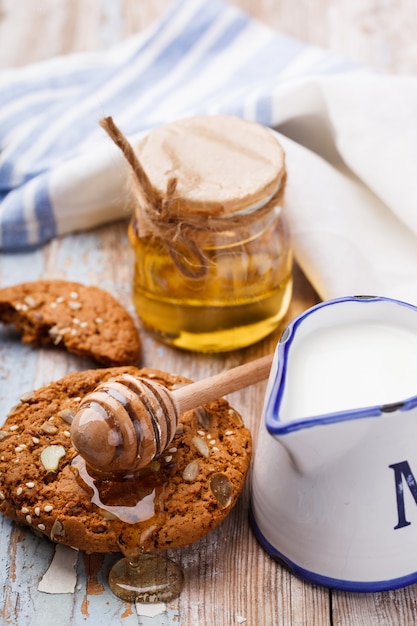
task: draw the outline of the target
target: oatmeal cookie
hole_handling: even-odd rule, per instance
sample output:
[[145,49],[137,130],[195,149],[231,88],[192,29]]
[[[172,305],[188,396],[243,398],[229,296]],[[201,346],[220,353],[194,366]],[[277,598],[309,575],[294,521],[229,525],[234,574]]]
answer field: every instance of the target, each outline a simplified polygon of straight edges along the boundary
[[86,286],[79,283],[60,280],[38,280],[0,289],[0,323],[13,324],[22,335],[22,342],[45,346],[55,346],[84,357],[93,359],[104,366],[138,365],[141,347],[138,332],[131,317],[116,299],[107,292],[95,286]]
[[71,443],[70,424],[82,399],[102,382],[126,373],[151,379],[170,389],[191,381],[156,370],[119,367],[73,373],[25,395],[9,415],[0,431],[0,512],[16,521],[31,526],[54,541],[86,551],[107,553],[134,550],[140,545],[146,552],[181,547],[203,537],[227,516],[235,504],[243,486],[251,459],[251,437],[240,416],[223,398],[182,414],[173,440],[161,455],[135,474],[112,480],[90,473]]

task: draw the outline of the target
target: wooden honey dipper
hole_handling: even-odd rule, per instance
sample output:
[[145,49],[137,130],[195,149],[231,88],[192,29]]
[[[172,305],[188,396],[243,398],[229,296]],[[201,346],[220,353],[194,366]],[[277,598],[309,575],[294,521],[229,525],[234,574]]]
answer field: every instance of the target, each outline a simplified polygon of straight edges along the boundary
[[125,374],[103,383],[83,399],[71,425],[72,444],[89,466],[99,471],[112,473],[134,471],[146,466],[167,448],[175,435],[180,414],[208,402],[266,379],[270,371],[273,355],[269,355],[194,383],[190,383],[172,391],[150,379],[131,376]]

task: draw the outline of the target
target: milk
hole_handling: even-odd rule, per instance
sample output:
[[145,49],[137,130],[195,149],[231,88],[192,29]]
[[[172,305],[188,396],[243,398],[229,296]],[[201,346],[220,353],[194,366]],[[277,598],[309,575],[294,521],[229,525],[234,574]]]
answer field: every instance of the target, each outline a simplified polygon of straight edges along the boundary
[[384,324],[364,321],[352,323],[346,323],[316,330],[308,335],[297,338],[289,348],[286,377],[282,401],[279,411],[279,420],[286,421],[329,413],[402,401],[417,394],[417,332]]

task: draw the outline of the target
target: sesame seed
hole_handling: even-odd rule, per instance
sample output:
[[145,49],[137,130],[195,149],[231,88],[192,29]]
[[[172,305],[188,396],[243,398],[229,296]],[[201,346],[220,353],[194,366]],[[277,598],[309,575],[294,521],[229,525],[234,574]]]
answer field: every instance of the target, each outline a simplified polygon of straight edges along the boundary
[[202,430],[198,430],[197,432],[200,436],[204,436],[205,434],[206,433]]
[[26,312],[28,311],[28,307],[27,304],[22,304],[20,308],[21,311]]
[[18,428],[18,426],[17,425],[14,425],[10,426],[9,430],[13,432],[17,430]]
[[57,303],[55,302],[51,302],[50,305],[51,308],[55,308],[57,307]]
[[95,317],[95,321],[98,325],[99,324],[103,323],[104,320],[101,317],[97,317],[96,319]]
[[4,491],[0,491],[0,500],[5,500],[5,496],[3,492]]
[[76,397],[72,399],[76,402],[80,402],[81,401],[81,397]]
[[27,482],[25,483],[26,487],[31,488],[33,488],[35,485],[35,483],[31,481],[29,482]]
[[72,291],[71,293],[70,291],[70,297],[74,299],[77,299],[79,296],[80,295],[76,292]]
[[69,308],[73,309],[71,310],[76,310],[81,308],[81,303],[74,301],[69,301],[68,304]]
[[233,431],[229,430],[225,432],[225,436],[226,435],[228,436],[233,434]]
[[23,443],[19,445],[20,446],[15,447],[15,452],[18,453],[22,451],[26,448],[26,444]]
[[38,444],[40,441],[41,440],[37,437],[32,437],[32,440],[34,444]]
[[177,450],[177,448],[175,447],[173,447],[168,450],[170,453],[175,453]]
[[23,488],[22,487],[18,487],[16,491],[16,492],[18,496],[22,494],[23,490]]
[[45,505],[43,508],[44,511],[47,512],[47,513],[52,511],[53,509],[54,508],[50,505]]
[[219,448],[215,446],[213,446],[212,450],[216,452],[219,452]]
[[80,323],[80,327],[82,328],[86,328],[88,326],[88,322],[84,321]]
[[75,329],[71,329],[71,335],[74,336],[77,334],[77,330]]
[[30,513],[29,512],[29,509],[26,507],[22,507],[21,509],[21,513],[26,514]]
[[36,306],[37,302],[36,301],[33,297],[29,296],[26,296],[24,299],[25,303],[30,307],[32,307]]
[[55,303],[61,303],[65,300],[64,299],[62,296],[58,296],[60,297],[57,297],[55,301],[57,302]]
[[74,317],[72,320],[73,324],[78,325],[80,324],[80,320],[78,318]]
[[41,523],[36,526],[40,529],[38,530],[45,531],[46,528],[44,524],[42,523]]
[[214,445],[216,443],[216,439],[211,439],[209,443],[212,445]]
[[54,345],[58,345],[62,339],[62,334],[61,329],[59,329],[58,325],[55,325],[50,328],[48,332],[49,335],[53,341]]
[[169,455],[165,457],[165,462],[169,463],[172,459],[172,457],[173,456]]
[[63,432],[64,436],[69,437],[67,438],[71,437],[71,435],[70,431],[66,430]]
[[27,523],[30,524],[32,523],[32,519],[30,515],[26,515],[26,519],[25,517]]
[[39,516],[41,511],[39,506],[37,506],[36,508],[35,506],[34,512],[36,516]]

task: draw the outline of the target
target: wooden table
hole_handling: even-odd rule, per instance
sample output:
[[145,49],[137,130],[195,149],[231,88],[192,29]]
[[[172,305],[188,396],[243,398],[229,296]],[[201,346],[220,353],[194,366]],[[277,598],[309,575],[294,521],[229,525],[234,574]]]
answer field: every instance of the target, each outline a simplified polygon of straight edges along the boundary
[[[376,594],[354,594],[331,591],[302,582],[273,562],[263,551],[254,538],[247,520],[250,484],[249,480],[238,505],[222,525],[197,544],[169,554],[183,566],[186,578],[185,588],[179,599],[170,603],[164,612],[153,618],[142,616],[135,606],[120,601],[107,590],[107,572],[114,558],[79,554],[76,565],[77,582],[74,593],[48,594],[38,591],[38,584],[54,554],[54,545],[2,519],[0,539],[1,623],[23,626],[138,624],[192,626],[226,626],[244,623],[250,626],[401,625],[417,623],[416,587]],[[388,72],[401,73],[417,71],[417,45],[416,40],[417,6],[414,0],[378,3],[372,0],[234,0],[234,4],[283,32],[325,47]],[[18,66],[59,54],[104,48],[150,25],[170,4],[169,0],[1,0],[0,5],[0,68]],[[0,254],[0,286],[39,278],[64,278],[98,285],[112,292],[133,313],[130,291],[131,271],[125,223],[117,223],[94,231],[57,239],[40,249],[26,254]],[[86,368],[92,364],[57,351],[29,349],[0,328],[0,407],[3,418],[23,392],[42,385],[71,371]],[[212,356],[182,353],[156,343],[143,332],[144,365],[150,365],[198,379],[270,352],[275,346],[279,333],[253,347],[226,355]],[[242,413],[256,440],[265,383],[228,396],[230,401]],[[317,301],[318,297],[301,272],[295,268],[295,291],[288,320]]]

